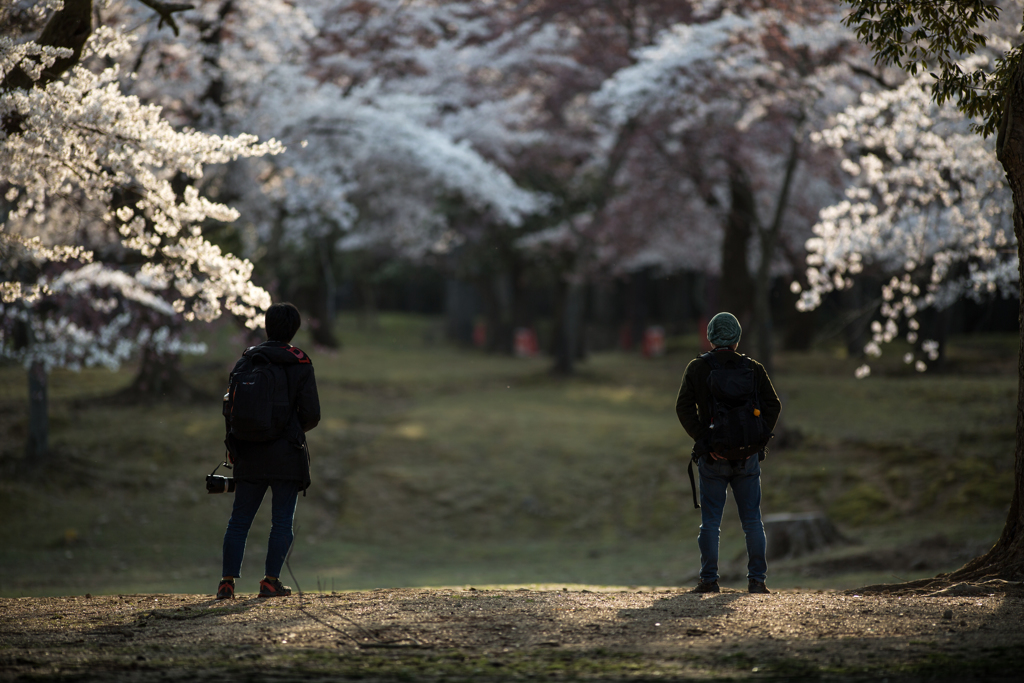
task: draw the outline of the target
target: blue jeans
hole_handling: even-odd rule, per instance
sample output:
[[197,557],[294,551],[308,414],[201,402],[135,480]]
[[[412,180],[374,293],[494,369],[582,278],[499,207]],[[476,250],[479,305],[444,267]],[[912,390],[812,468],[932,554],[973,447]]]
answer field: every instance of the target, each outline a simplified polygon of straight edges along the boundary
[[269,539],[264,573],[278,578],[293,540],[293,522],[298,493],[302,486],[302,482],[289,480],[236,480],[233,509],[224,537],[223,548],[223,576],[239,577],[245,549],[248,532],[268,488],[272,489],[272,526]]
[[766,538],[760,512],[761,493],[760,480],[760,462],[756,454],[734,467],[729,461],[714,461],[706,457],[699,459],[700,489],[700,499],[702,519],[698,541],[701,554],[701,581],[710,583],[719,580],[719,550],[720,528],[729,486],[733,489],[745,537],[748,560],[748,580],[765,581],[767,568],[766,555]]

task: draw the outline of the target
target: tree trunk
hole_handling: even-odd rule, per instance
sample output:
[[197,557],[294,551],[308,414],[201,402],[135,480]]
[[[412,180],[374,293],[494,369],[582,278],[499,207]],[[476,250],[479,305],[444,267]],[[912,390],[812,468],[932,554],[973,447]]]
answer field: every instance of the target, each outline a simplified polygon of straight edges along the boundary
[[[750,179],[745,170],[738,164],[731,165],[729,182],[731,198],[731,205],[726,220],[724,237],[722,247],[722,275],[720,289],[720,301],[721,309],[733,313],[741,322],[745,322],[751,309],[751,299],[753,284],[748,262],[748,247],[756,221],[756,208],[754,194]],[[710,317],[718,311],[710,313]]]
[[[971,561],[948,577],[953,580],[978,580],[988,577],[1016,580],[1024,579],[1024,334],[1019,343],[1015,462],[1012,499],[1003,531],[995,544],[989,552]],[[1024,323],[1024,61],[1018,64],[1008,91],[1008,96],[997,141],[997,155],[1004,169],[1013,197],[1013,220],[1018,249],[1019,295],[1019,324]]]
[[756,336],[758,358],[770,376],[773,370],[773,322],[771,312],[771,267],[789,198],[793,178],[799,161],[801,118],[796,122],[792,136],[790,149],[783,180],[780,190],[772,223],[768,228],[760,231],[761,245],[761,255],[754,290],[753,318]]
[[587,292],[588,288],[586,282],[579,282],[572,285],[570,292],[569,311],[570,317],[568,323],[570,348],[576,362],[584,362],[587,358],[587,350],[585,326]]
[[799,283],[802,289],[806,289],[807,285],[805,270],[806,266],[806,251],[793,249],[784,239],[780,239],[776,246],[789,264],[793,272],[793,279],[782,294],[783,302],[781,309],[786,312],[785,319],[782,324],[785,328],[783,334],[783,349],[790,351],[806,351],[810,350],[817,327],[817,308],[806,312],[798,310],[797,305],[801,294],[793,293],[790,287],[793,281]]
[[37,468],[46,463],[50,454],[48,441],[49,431],[48,408],[48,373],[44,363],[35,360],[30,366],[28,374],[29,408],[28,433],[26,444],[26,462],[29,468]]
[[[208,72],[212,74],[206,90],[201,97],[201,102],[213,104],[216,112],[222,112],[225,107],[225,86],[224,71],[220,65],[220,61],[223,51],[223,43],[228,31],[227,20],[228,16],[234,9],[234,0],[223,1],[216,14],[216,20],[200,20],[200,43],[205,47],[202,51],[204,67]],[[205,125],[200,125],[200,129],[207,130],[209,124],[217,124],[221,122],[204,121]]]
[[360,327],[365,330],[374,331],[379,329],[378,313],[375,287],[369,276],[358,279],[357,286],[361,296],[361,304],[357,316],[357,320]]
[[[53,14],[36,41],[40,45],[72,49],[71,55],[57,59],[34,80],[19,67],[11,70],[0,84],[0,89],[28,89],[34,87],[41,87],[57,79],[65,72],[79,62],[82,50],[91,33],[92,13],[92,0],[65,0],[61,9]],[[20,122],[5,121],[5,130],[11,135],[20,128]]]
[[187,380],[181,368],[181,358],[179,354],[162,353],[148,346],[141,349],[138,372],[130,385],[108,399],[114,404],[126,404],[149,403],[170,400],[185,402],[213,400],[213,396],[192,386]]
[[934,316],[932,320],[931,333],[928,338],[939,342],[938,357],[933,361],[928,361],[928,369],[940,371],[945,368],[947,359],[946,352],[948,345],[953,319],[953,306],[951,305],[945,308],[934,311]]
[[513,351],[515,290],[513,277],[506,269],[484,277],[478,285],[484,301],[487,327],[486,351],[490,353],[501,353],[512,356]]
[[555,364],[550,371],[557,375],[571,375],[575,370],[575,362],[579,356],[579,346],[581,334],[583,311],[583,286],[578,283],[561,280],[556,293],[557,301],[555,308],[555,324],[551,351],[555,358]]
[[864,348],[868,339],[868,333],[871,316],[862,314],[862,309],[865,305],[864,286],[864,277],[856,275],[853,279],[853,285],[840,291],[839,297],[843,310],[857,313],[844,328],[844,335],[848,358],[864,358]]
[[320,263],[321,285],[313,295],[315,309],[314,314],[318,323],[310,328],[311,335],[315,344],[328,348],[336,349],[340,347],[340,343],[334,332],[334,326],[336,318],[336,284],[330,250],[327,240],[323,240],[318,250]]
[[645,333],[650,321],[649,303],[651,294],[649,270],[643,269],[630,274],[629,278],[627,321],[631,344],[631,348],[643,348]]
[[163,354],[149,347],[144,347],[140,354],[139,370],[130,388],[135,395],[165,398],[177,394],[184,383],[184,378],[180,369],[180,356],[176,354]]
[[473,326],[478,310],[477,291],[464,281],[451,278],[446,281],[445,304],[446,334],[449,339],[467,346],[472,343]]
[[798,351],[805,352],[811,349],[817,325],[817,309],[809,311],[798,311],[797,304],[801,295],[793,294],[787,287],[782,294],[783,301],[782,310],[787,312],[785,318],[779,325],[783,327],[782,336],[782,349],[788,351]]
[[[951,580],[963,581],[968,580],[976,581],[988,578],[999,578],[1009,580],[1024,580],[1024,336],[1022,334],[1018,354],[1018,384],[1014,478],[1012,499],[1003,531],[995,544],[986,554],[972,560],[949,576]],[[1024,121],[1020,121],[1013,168],[1003,159],[1003,164],[1013,192],[1014,206],[1014,225],[1018,246],[1020,281],[1021,285],[1019,311],[1019,322],[1024,320],[1024,257],[1024,169]],[[1020,110],[1024,113],[1024,101]]]
[[[553,339],[553,352],[555,364],[551,371],[556,374],[572,374],[575,360],[585,357],[582,331],[584,307],[585,286],[591,261],[591,251],[595,246],[592,239],[583,231],[574,229],[579,240],[579,245],[574,256],[567,258],[568,266],[560,273]],[[609,152],[607,164],[591,190],[586,204],[591,207],[592,223],[598,223],[609,201],[614,195],[614,179],[626,158],[633,135],[638,126],[639,114],[625,122],[619,130],[614,144]],[[568,222],[573,226],[573,219]]]

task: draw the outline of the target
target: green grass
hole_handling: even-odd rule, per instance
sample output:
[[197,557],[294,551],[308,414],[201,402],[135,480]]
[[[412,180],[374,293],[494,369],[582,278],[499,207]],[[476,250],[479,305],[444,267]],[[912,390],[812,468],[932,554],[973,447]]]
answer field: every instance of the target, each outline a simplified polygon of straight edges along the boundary
[[[384,315],[377,330],[361,330],[350,317],[338,323],[344,348],[336,352],[308,348],[314,359],[324,418],[310,436],[314,485],[299,504],[292,566],[303,588],[351,589],[388,586],[541,583],[671,585],[695,580],[699,513],[692,509],[686,469],[690,445],[672,409],[681,373],[698,349],[695,337],[671,340],[678,352],[652,361],[627,353],[593,354],[570,380],[549,375],[547,359],[514,359],[441,344],[436,319]],[[0,531],[0,595],[126,592],[200,592],[212,590],[219,572],[221,535],[229,513],[230,496],[206,495],[202,480],[223,455],[219,402],[115,406],[101,400],[132,380],[133,368],[52,373],[50,391],[54,463],[39,476],[20,475],[26,420],[26,378],[21,367],[0,367],[1,515],[7,522]],[[829,349],[779,357],[773,379],[783,401],[788,443],[775,447],[764,467],[764,512],[826,510],[844,531],[883,547],[941,532],[966,539],[996,538],[1009,500],[1014,444],[1015,347],[1003,337],[965,340],[949,350],[952,373],[918,375],[892,363],[862,382],[851,377],[857,362]],[[229,369],[246,342],[223,325],[197,330],[211,351],[185,363],[196,386],[219,397]],[[270,511],[263,509],[250,536],[241,589],[260,574]],[[744,551],[739,523],[730,509],[723,529],[722,558],[729,561]],[[844,587],[893,578],[875,572],[821,580],[820,587]],[[814,584],[782,564],[773,575],[773,586]],[[981,356],[987,372],[972,372]]]

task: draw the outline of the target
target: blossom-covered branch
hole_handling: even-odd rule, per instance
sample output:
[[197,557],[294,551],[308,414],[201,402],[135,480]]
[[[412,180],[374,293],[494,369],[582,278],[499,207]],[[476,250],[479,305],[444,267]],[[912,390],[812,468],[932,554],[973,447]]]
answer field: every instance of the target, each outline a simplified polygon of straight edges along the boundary
[[[118,226],[121,247],[138,253],[147,264],[149,276],[167,281],[177,291],[176,308],[188,319],[215,320],[223,308],[246,319],[252,328],[259,324],[258,313],[269,305],[269,294],[250,283],[252,264],[225,253],[202,237],[201,225],[205,220],[232,221],[239,215],[234,209],[203,197],[192,185],[177,193],[171,183],[175,176],[202,179],[204,166],[238,158],[280,153],[284,148],[273,140],[261,143],[253,135],[215,136],[191,130],[175,131],[162,116],[161,108],[121,94],[117,65],[96,74],[78,64],[63,77],[39,87],[0,91],[0,118],[19,117],[20,131],[0,137],[0,162],[11,208],[0,230],[0,239],[10,257],[18,246],[33,244],[56,251],[75,248],[76,233],[91,214],[83,208],[91,206],[102,215],[104,225]],[[105,26],[94,33],[86,46],[85,55],[116,56],[131,47],[126,36]],[[8,70],[27,63],[29,54],[46,54],[44,48],[16,46],[7,41],[0,43],[0,64]],[[50,219],[55,207],[73,195],[80,222],[56,225]],[[35,283],[8,281],[3,286],[7,299],[35,291]],[[112,212],[101,207],[109,207],[116,193],[130,192],[137,200]],[[20,259],[46,260],[47,252],[22,248]]]
[[[843,201],[823,209],[808,243],[807,287],[799,304],[804,311],[818,307],[826,293],[851,286],[853,277],[868,269],[887,278],[881,292],[883,320],[872,325],[873,338],[865,350],[874,357],[904,329],[908,343],[919,343],[919,311],[926,307],[944,308],[965,294],[976,298],[995,294],[1012,295],[1016,291],[1018,277],[1010,192],[993,151],[994,141],[986,141],[971,130],[972,125],[950,102],[940,106],[933,101],[927,76],[915,76],[894,89],[861,95],[860,102],[836,117],[835,125],[815,136],[820,143],[847,153],[843,165],[851,180]],[[923,356],[935,361],[938,347],[931,340],[921,347]],[[922,371],[928,367],[923,359],[910,354],[904,359]],[[869,374],[867,364],[858,370],[858,377]]]

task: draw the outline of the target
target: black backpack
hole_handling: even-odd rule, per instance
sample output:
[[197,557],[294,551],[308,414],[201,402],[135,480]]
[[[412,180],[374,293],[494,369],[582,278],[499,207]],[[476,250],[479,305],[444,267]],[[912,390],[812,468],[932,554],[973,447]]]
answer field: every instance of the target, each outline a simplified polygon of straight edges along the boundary
[[734,367],[726,367],[719,362],[712,351],[699,356],[712,368],[707,380],[711,396],[711,428],[707,437],[695,444],[688,470],[694,507],[699,508],[693,471],[693,461],[712,452],[738,465],[754,454],[765,451],[768,442],[774,436],[761,416],[761,406],[757,391],[757,382],[752,362],[745,356],[740,356],[740,360]]
[[745,356],[740,356],[739,362],[733,367],[724,367],[711,351],[700,356],[712,368],[707,380],[711,396],[711,414],[712,420],[708,446],[709,451],[729,460],[743,460],[764,449],[772,435],[761,415],[761,407],[757,391],[757,382],[751,360]]
[[264,354],[258,351],[244,353],[238,368],[230,375],[228,391],[223,404],[223,411],[229,436],[245,441],[270,441],[281,437],[285,432],[294,412],[291,408],[290,394],[287,375],[283,367],[274,363]]

